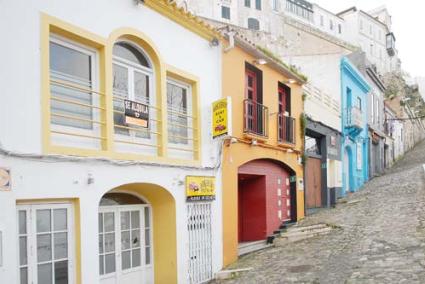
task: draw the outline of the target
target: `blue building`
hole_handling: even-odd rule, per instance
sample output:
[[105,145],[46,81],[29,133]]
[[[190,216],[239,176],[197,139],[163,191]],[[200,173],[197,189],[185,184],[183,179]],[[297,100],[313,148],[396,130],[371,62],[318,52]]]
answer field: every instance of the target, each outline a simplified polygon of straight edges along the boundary
[[345,196],[347,192],[356,192],[368,179],[368,139],[367,110],[368,94],[371,88],[367,82],[361,74],[345,56],[342,58],[340,66],[341,70],[341,88],[342,132],[341,151],[343,159],[342,171],[343,175],[343,184],[341,196]]

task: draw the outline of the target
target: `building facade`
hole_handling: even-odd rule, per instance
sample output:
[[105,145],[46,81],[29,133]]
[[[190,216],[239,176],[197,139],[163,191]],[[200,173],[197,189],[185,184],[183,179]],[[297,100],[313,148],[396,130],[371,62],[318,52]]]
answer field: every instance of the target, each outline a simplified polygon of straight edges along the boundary
[[336,14],[345,20],[345,28],[346,30],[344,34],[345,40],[361,48],[366,54],[367,59],[375,66],[378,74],[383,75],[389,72],[397,71],[401,71],[401,64],[398,56],[398,52],[395,46],[395,41],[396,39],[391,28],[391,18],[386,8],[383,6],[368,12],[353,7]]
[[346,58],[341,59],[341,89],[342,101],[342,140],[343,170],[343,188],[341,195],[343,196],[349,192],[356,192],[368,179],[368,155],[369,149],[367,115],[367,104],[369,92],[371,88],[366,80],[351,62]]
[[232,134],[226,140],[223,152],[223,229],[223,252],[224,266],[237,260],[238,254],[243,254],[247,244],[255,242],[265,243],[273,240],[275,234],[285,223],[299,220],[304,217],[304,201],[303,168],[301,162],[303,139],[300,124],[300,118],[303,112],[302,93],[303,80],[280,63],[269,57],[243,38],[235,37],[234,44],[225,49],[223,56],[223,98],[231,98],[231,110]]
[[[0,7],[1,29],[3,39],[9,43],[2,48],[1,61],[6,68],[0,68],[2,101],[0,105],[1,143],[0,165],[2,174],[11,179],[0,192],[0,229],[3,260],[0,269],[0,283],[197,283],[211,279],[214,273],[222,268],[222,225],[221,172],[217,168],[219,157],[216,144],[211,137],[211,103],[221,97],[221,48],[217,33],[205,24],[166,1],[77,1],[72,2],[18,1],[1,2]],[[214,184],[217,191],[214,201],[188,202],[190,189],[214,191]],[[22,83],[22,70],[26,70],[25,83]]]
[[371,91],[368,97],[367,107],[369,139],[369,152],[368,156],[369,170],[369,177],[372,178],[383,173],[385,166],[384,152],[385,150],[385,137],[384,126],[385,122],[384,109],[384,98],[386,89],[377,72],[373,65],[368,61],[364,52],[359,51],[349,55],[348,57],[351,61],[361,73],[371,87]]

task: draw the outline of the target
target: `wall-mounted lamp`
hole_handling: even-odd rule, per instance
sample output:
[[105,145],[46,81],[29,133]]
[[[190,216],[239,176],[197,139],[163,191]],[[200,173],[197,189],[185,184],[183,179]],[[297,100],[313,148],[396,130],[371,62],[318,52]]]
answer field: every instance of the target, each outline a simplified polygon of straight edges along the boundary
[[211,43],[209,43],[211,47],[215,47],[219,45],[219,41],[218,38],[214,37],[210,42]]
[[295,152],[291,149],[287,149],[287,153],[292,153]]
[[267,62],[265,59],[261,58],[254,60],[254,64],[260,65],[264,65],[268,63]]
[[257,140],[252,140],[251,143],[252,147],[253,146],[259,145],[258,144]]
[[296,80],[294,79],[290,79],[286,82],[289,84],[293,84],[296,83]]
[[238,142],[237,138],[232,137],[230,141],[231,144],[234,144]]

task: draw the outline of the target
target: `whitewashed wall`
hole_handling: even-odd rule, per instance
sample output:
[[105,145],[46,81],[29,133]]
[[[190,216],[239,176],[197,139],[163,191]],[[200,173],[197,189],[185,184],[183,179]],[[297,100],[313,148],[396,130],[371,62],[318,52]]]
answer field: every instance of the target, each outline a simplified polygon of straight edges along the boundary
[[[17,0],[15,1],[0,1],[0,33],[4,44],[0,44],[0,100],[0,145],[5,149],[16,152],[40,154],[42,147],[41,108],[40,13],[45,13],[106,38],[116,29],[124,27],[131,27],[144,33],[154,42],[165,62],[200,78],[200,104],[202,115],[202,167],[213,167],[217,161],[217,145],[211,140],[210,125],[210,108],[211,102],[221,97],[221,51],[219,47],[211,47],[208,42],[168,19],[143,6],[136,6],[134,0],[119,0],[31,1]],[[82,283],[98,283],[97,228],[97,214],[99,198],[109,190],[119,185],[136,182],[145,182],[157,184],[169,190],[176,200],[177,211],[178,277],[180,283],[185,283],[187,275],[187,243],[186,206],[184,186],[181,182],[186,175],[216,175],[217,200],[213,202],[213,270],[218,271],[222,264],[221,172],[209,170],[146,166],[118,166],[103,162],[44,162],[37,159],[23,159],[0,156],[0,167],[10,167],[12,174],[12,192],[0,192],[0,230],[3,230],[4,266],[0,268],[0,283],[17,283],[16,199],[55,198],[80,198],[81,203],[82,247]],[[87,178],[89,173],[95,178],[94,184],[88,185]]]

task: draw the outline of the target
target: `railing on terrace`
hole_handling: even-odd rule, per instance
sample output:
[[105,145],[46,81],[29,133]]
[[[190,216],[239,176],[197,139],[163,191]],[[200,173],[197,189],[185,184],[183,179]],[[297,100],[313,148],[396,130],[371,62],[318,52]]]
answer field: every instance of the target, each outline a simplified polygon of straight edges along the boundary
[[346,109],[346,127],[363,128],[363,126],[362,111],[357,107],[351,107]]
[[295,144],[295,120],[293,117],[287,116],[283,113],[278,113],[277,117],[278,119],[278,142],[281,143],[286,143]]
[[268,108],[261,104],[249,99],[244,99],[244,133],[247,133],[265,137],[268,137]]

